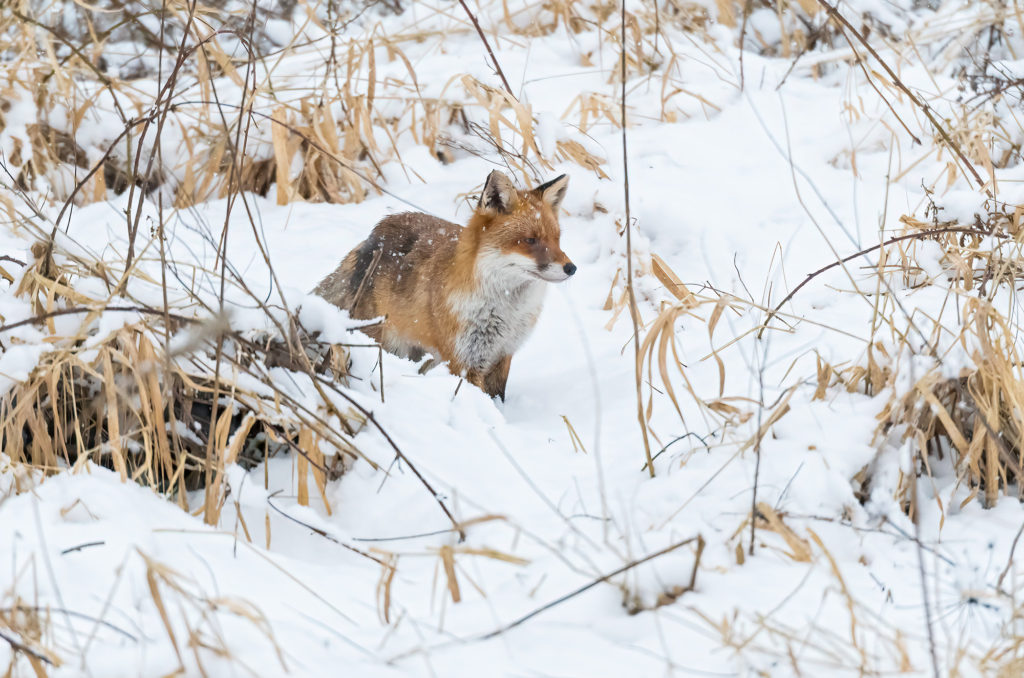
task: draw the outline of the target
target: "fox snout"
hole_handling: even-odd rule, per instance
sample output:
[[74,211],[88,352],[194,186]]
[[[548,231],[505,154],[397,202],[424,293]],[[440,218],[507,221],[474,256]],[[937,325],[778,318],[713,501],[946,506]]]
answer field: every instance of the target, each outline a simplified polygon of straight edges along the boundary
[[557,242],[550,242],[546,243],[540,239],[529,238],[526,242],[535,265],[535,275],[549,282],[561,282],[574,274],[577,268],[560,248]]
[[570,261],[566,260],[561,264],[553,262],[538,265],[537,270],[537,276],[546,281],[551,282],[560,282],[566,280],[576,272],[577,266]]

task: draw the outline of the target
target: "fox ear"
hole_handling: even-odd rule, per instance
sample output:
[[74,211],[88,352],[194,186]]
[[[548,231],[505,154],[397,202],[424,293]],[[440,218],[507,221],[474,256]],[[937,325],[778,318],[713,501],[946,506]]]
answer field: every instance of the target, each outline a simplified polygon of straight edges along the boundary
[[479,200],[478,207],[500,213],[510,211],[516,195],[516,190],[512,181],[508,176],[497,170],[493,170],[488,176]]
[[541,185],[532,191],[545,202],[549,204],[557,214],[557,210],[565,195],[569,179],[567,175],[563,174],[555,179]]

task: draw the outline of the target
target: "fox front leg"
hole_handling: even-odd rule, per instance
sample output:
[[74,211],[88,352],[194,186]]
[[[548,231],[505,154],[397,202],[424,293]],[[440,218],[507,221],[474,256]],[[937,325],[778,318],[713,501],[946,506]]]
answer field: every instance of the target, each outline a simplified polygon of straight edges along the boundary
[[505,393],[506,385],[510,368],[511,356],[505,356],[498,361],[484,377],[482,388],[490,396],[498,396],[503,402],[505,399]]

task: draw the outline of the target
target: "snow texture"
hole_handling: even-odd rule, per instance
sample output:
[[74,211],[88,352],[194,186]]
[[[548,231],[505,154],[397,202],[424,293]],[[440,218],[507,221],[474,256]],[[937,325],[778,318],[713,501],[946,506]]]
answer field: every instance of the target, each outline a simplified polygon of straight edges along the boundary
[[[871,255],[814,279],[787,308],[786,324],[757,342],[752,331],[765,317],[742,304],[726,308],[709,336],[705,306],[675,326],[680,359],[697,395],[710,402],[720,398],[752,416],[728,428],[682,396],[683,417],[657,392],[651,418],[657,477],[647,476],[637,420],[630,315],[604,310],[606,298],[620,299],[626,246],[616,227],[625,218],[620,130],[604,121],[581,134],[561,118],[582,91],[619,96],[609,71],[619,54],[593,31],[571,36],[561,29],[530,40],[491,35],[503,69],[522,101],[532,104],[541,152],[572,180],[562,208],[562,247],[579,269],[570,280],[549,286],[537,327],[513,359],[505,403],[491,399],[439,368],[420,376],[417,364],[384,354],[382,404],[377,350],[354,348],[351,390],[374,414],[468,528],[461,544],[435,502],[377,431],[367,428],[356,441],[380,471],[361,461],[327,487],[326,500],[297,505],[295,458],[276,456],[253,470],[230,469],[228,501],[216,528],[96,464],[58,474],[0,502],[0,591],[50,611],[52,643],[69,658],[51,676],[209,676],[776,676],[933,675],[920,570],[922,566],[940,674],[981,675],[973,658],[1014,633],[1011,605],[995,589],[1024,512],[1014,497],[985,510],[949,472],[920,485],[919,550],[914,525],[892,497],[900,470],[909,469],[909,453],[893,436],[876,438],[877,416],[891,392],[869,396],[833,387],[815,401],[815,360],[864,362],[873,307],[855,286],[875,284]],[[796,62],[746,49],[741,92],[738,29],[711,24],[707,41],[677,39],[679,77],[687,89],[668,100],[676,122],[660,122],[661,80],[636,77],[629,82],[629,180],[639,304],[646,322],[671,295],[650,272],[650,253],[657,253],[695,293],[727,295],[771,307],[813,270],[898,232],[900,215],[922,215],[930,199],[965,224],[986,207],[967,177],[946,184],[947,155],[914,147],[857,65],[823,48]],[[276,289],[240,209],[234,209],[228,258],[258,294],[283,294],[302,309],[301,321],[329,341],[351,340],[343,313],[308,293],[384,215],[410,209],[392,195],[372,195],[360,204],[277,203],[249,195],[282,290]],[[446,165],[407,137],[398,142],[403,159],[382,167],[390,192],[430,213],[464,224],[470,212],[456,197],[478,187],[494,165],[465,151]],[[456,32],[411,49],[423,96],[438,96],[462,72],[499,87],[474,31]],[[103,260],[124,254],[126,193],[74,209],[63,245]],[[175,213],[168,241],[172,259],[212,264],[227,203],[213,200]],[[751,557],[749,521],[758,455],[743,445],[782,397],[789,408],[761,441],[756,499],[777,511],[811,550],[803,561],[779,532],[761,529]],[[868,13],[902,31],[948,35],[954,19],[986,8],[911,9],[907,3],[853,2],[846,14]],[[693,543],[617,575],[493,638],[484,636],[636,559],[699,534],[705,541],[695,589],[668,603],[665,594],[688,584],[695,559]],[[47,348],[42,327],[27,325],[3,333],[0,388],[24,380]],[[382,35],[415,24],[440,30],[465,27],[457,4],[440,13],[414,2],[402,15],[368,17],[352,31],[377,24]],[[323,60],[322,42],[277,63],[281,86],[302,88]],[[909,60],[900,78],[929,95],[957,90],[955,69],[930,72]],[[562,139],[576,139],[605,159],[606,180],[552,153]],[[940,315],[944,295],[892,279],[907,309]],[[773,8],[751,13],[746,40],[777,44],[781,25]],[[395,565],[385,621],[383,592],[387,569],[288,519],[287,515]],[[1023,164],[997,170],[1002,202],[1024,202]],[[78,133],[99,148],[119,130],[98,111],[86,116]],[[235,329],[262,329],[260,314],[229,298],[228,320]],[[918,249],[922,280],[949,274],[939,249]],[[0,294],[0,314],[9,323],[33,313],[11,290]],[[21,100],[7,112],[3,149],[33,111]],[[24,236],[5,225],[0,244],[12,257],[31,259]],[[441,553],[452,549],[461,601],[453,604]],[[913,105],[888,89],[889,104],[906,120],[916,120]],[[378,79],[405,67],[378,48]],[[874,468],[872,494],[862,503],[855,475]],[[0,454],[0,490],[11,490],[16,476]],[[501,18],[501,2],[479,9],[485,28]],[[134,319],[107,313],[101,336]],[[179,147],[181,130],[167,129],[165,153]],[[222,99],[236,101],[239,91],[223,78]],[[1017,588],[1021,572],[1012,565],[1003,587]],[[969,362],[951,347],[951,374]],[[288,26],[275,23],[266,33],[285,40]],[[196,282],[215,299],[216,279]],[[0,641],[0,667],[8,662],[11,647]],[[156,79],[139,85],[153,97]]]

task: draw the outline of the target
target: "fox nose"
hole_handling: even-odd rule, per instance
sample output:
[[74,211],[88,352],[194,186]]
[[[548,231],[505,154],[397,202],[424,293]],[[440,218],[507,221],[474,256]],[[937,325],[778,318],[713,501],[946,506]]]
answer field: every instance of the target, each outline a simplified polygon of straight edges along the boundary
[[571,276],[576,272],[577,268],[573,263],[569,262],[564,265],[563,268],[564,272],[568,275]]

